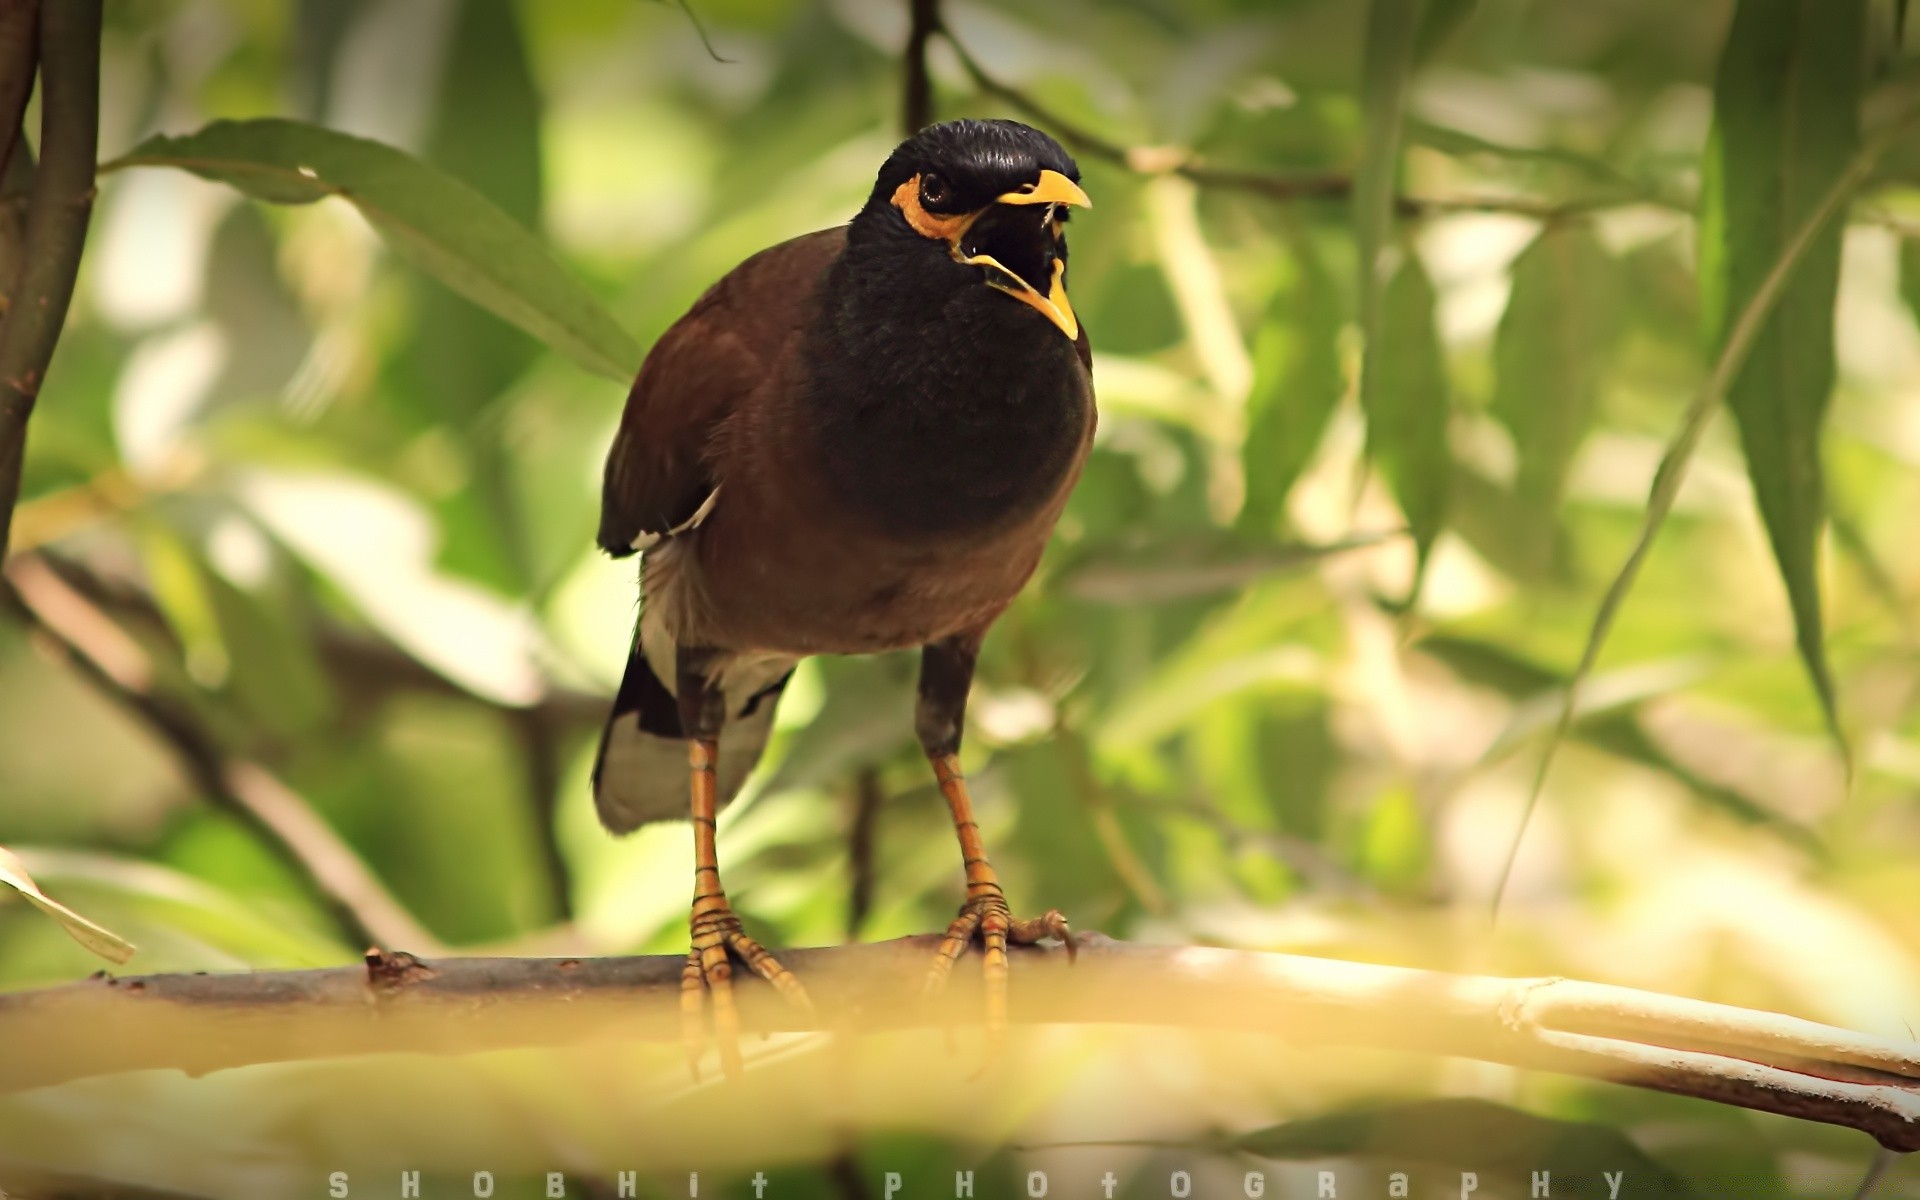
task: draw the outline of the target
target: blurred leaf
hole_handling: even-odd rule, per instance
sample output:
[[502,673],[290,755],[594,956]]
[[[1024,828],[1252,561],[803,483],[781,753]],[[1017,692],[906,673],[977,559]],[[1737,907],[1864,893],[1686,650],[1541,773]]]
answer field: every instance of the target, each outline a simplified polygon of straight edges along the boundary
[[1609,364],[1619,331],[1620,297],[1612,261],[1586,225],[1548,225],[1513,265],[1511,295],[1494,343],[1495,385],[1491,410],[1513,435],[1517,458],[1513,505],[1522,552],[1544,565],[1552,559],[1559,507],[1567,472],[1596,415],[1602,377]]
[[1646,189],[1606,160],[1560,146],[1523,146],[1494,141],[1466,131],[1412,118],[1406,122],[1405,137],[1409,143],[1425,146],[1453,156],[1485,155],[1524,162],[1534,162],[1571,167],[1639,194]]
[[[1833,184],[1844,176],[1859,146],[1866,0],[1741,0],[1730,31],[1715,84],[1715,129],[1703,202],[1701,283],[1716,342],[1726,340],[1733,322]],[[1842,230],[1836,223],[1817,234],[1761,328],[1752,353],[1731,382],[1726,397],[1738,424],[1752,486],[1790,598],[1798,647],[1836,740],[1841,738],[1835,695],[1824,648],[1817,547],[1825,515],[1819,439],[1835,375],[1834,322]]]
[[33,905],[53,918],[79,943],[90,951],[115,963],[124,963],[133,955],[135,948],[131,943],[44,894],[30,876],[20,859],[4,847],[0,847],[0,884],[12,888]]
[[1298,235],[1288,239],[1294,265],[1293,279],[1276,291],[1253,343],[1254,378],[1247,402],[1247,431],[1242,453],[1246,493],[1239,524],[1247,532],[1271,533],[1282,513],[1287,496],[1318,448],[1326,427],[1346,388],[1339,344],[1344,308],[1338,290],[1310,239]]
[[1426,0],[1422,8],[1415,37],[1414,62],[1425,63],[1438,52],[1452,33],[1472,14],[1476,0]]
[[1899,245],[1898,287],[1901,297],[1916,321],[1920,321],[1920,240],[1902,236]]
[[[1532,811],[1537,805],[1558,746],[1571,722],[1579,688],[1593,671],[1619,611],[1645,563],[1655,538],[1672,510],[1693,455],[1715,409],[1754,348],[1796,268],[1888,150],[1909,131],[1920,114],[1916,108],[1882,130],[1850,160],[1845,171],[1827,187],[1781,247],[1769,270],[1739,307],[1737,316],[1728,326],[1711,371],[1690,402],[1656,469],[1640,530],[1627,557],[1603,594],[1566,692],[1557,726],[1544,750],[1494,894],[1493,908],[1497,913]],[[1712,197],[1723,184],[1718,178],[1719,154],[1708,154],[1702,244],[1712,249],[1722,236],[1713,226],[1722,207]],[[1844,754],[1848,753],[1828,705],[1824,710]],[[1702,272],[1710,283],[1714,274]]]
[[[393,394],[428,426],[450,432],[464,456],[469,485],[437,500],[445,541],[438,556],[444,567],[513,594],[524,594],[537,584],[526,518],[516,496],[501,397],[539,355],[539,343],[431,279],[421,279],[416,329],[395,362]],[[528,229],[542,229],[542,168],[541,109],[511,0],[463,0],[454,19],[433,122],[421,156],[498,205],[505,214]]]
[[[1803,824],[1760,803],[1744,793],[1705,778],[1672,757],[1649,736],[1640,720],[1646,701],[1671,693],[1700,677],[1699,670],[1675,670],[1660,677],[1618,681],[1629,686],[1608,688],[1598,679],[1583,690],[1580,711],[1571,730],[1580,740],[1625,760],[1667,775],[1701,798],[1744,823],[1769,828],[1813,853],[1823,850],[1817,834]],[[1548,708],[1561,704],[1566,678],[1512,650],[1489,641],[1439,634],[1420,639],[1415,648],[1445,663],[1460,679],[1499,691],[1517,704],[1512,724],[1485,756],[1492,759],[1525,736],[1549,725],[1555,716]],[[1531,713],[1520,711],[1529,702],[1536,706]]]
[[1121,605],[1161,603],[1235,591],[1263,578],[1307,566],[1330,556],[1377,544],[1393,534],[1364,535],[1326,544],[1290,543],[1232,535],[1219,531],[1201,531],[1091,547],[1075,552],[1052,577],[1052,591],[1088,602]]
[[623,382],[631,381],[642,356],[639,347],[589,291],[559,263],[547,246],[467,185],[390,146],[296,121],[262,119],[216,122],[183,137],[154,136],[102,168],[102,172],[140,166],[174,166],[232,186],[259,200],[298,205],[337,195],[353,204],[403,257],[475,303],[508,320],[583,367]]
[[[1623,1174],[1635,1197],[1679,1199],[1696,1195],[1686,1181],[1650,1156],[1622,1132],[1603,1125],[1546,1118],[1479,1098],[1445,1098],[1396,1104],[1293,1121],[1235,1137],[1230,1144],[1237,1150],[1273,1159],[1367,1158],[1392,1162],[1418,1161],[1530,1183],[1537,1172],[1548,1172],[1552,1194],[1611,1200]],[[1616,1185],[1609,1185],[1607,1173],[1615,1174]]]
[[837,785],[850,778],[857,768],[884,760],[910,743],[917,663],[911,654],[816,659],[827,695],[818,713],[803,727],[794,731],[765,786],[749,789],[753,797],[783,790]]
[[1387,265],[1383,260],[1387,232],[1391,225],[1397,184],[1404,109],[1415,53],[1415,38],[1423,0],[1371,0],[1366,24],[1362,88],[1364,124],[1363,142],[1352,194],[1354,235],[1358,253],[1360,314],[1370,368],[1380,319],[1380,297]]
[[1409,522],[1423,567],[1445,519],[1453,469],[1447,440],[1450,403],[1444,359],[1435,320],[1436,294],[1418,256],[1409,249],[1392,277],[1383,300],[1380,326],[1369,347],[1361,391],[1369,449]]
[[528,614],[494,594],[431,569],[437,530],[407,495],[363,477],[341,473],[255,471],[235,481],[235,492],[262,525],[327,579],[394,642],[448,679],[489,700],[508,705],[530,704],[541,693],[542,677],[533,657],[539,635]]
[[262,966],[308,966],[352,960],[357,950],[326,937],[305,907],[283,905],[257,893],[244,898],[167,866],[129,858],[69,850],[37,849],[23,852],[40,878],[57,881],[63,889],[85,893],[93,907],[114,909],[127,925],[142,924],[149,930],[140,948],[142,964],[153,970],[179,969],[181,956],[196,959],[195,965],[208,965],[210,955],[223,964]]

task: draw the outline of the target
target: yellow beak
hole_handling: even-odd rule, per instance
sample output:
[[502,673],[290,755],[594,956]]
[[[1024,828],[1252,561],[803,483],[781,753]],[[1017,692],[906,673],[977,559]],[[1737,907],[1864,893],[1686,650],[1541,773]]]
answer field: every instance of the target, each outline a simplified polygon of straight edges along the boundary
[[995,203],[1020,205],[1025,204],[1056,203],[1082,207],[1091,207],[1092,201],[1079,186],[1059,172],[1044,169],[1036,183],[996,197]]
[[[962,256],[959,251],[960,232],[953,237],[954,256],[958,261],[995,268],[986,280],[988,284],[1031,306],[1046,316],[1071,340],[1078,340],[1078,324],[1063,284],[1065,262],[1054,261],[1051,284],[1045,296],[990,255]],[[1044,169],[1036,182],[996,197],[994,203],[1013,205],[1058,204],[1091,208],[1091,200],[1079,186],[1059,172]]]

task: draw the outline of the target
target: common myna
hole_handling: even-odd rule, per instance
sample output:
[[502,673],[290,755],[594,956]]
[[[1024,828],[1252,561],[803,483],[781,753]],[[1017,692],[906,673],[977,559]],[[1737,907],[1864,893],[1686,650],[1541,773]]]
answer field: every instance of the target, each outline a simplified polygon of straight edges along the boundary
[[[593,772],[596,810],[612,832],[690,814],[695,832],[695,887],[681,1004],[696,1075],[705,992],[710,992],[724,1071],[741,1068],[729,951],[799,1005],[809,1003],[799,982],[743,930],[723,891],[715,850],[715,813],[733,797],[764,749],[780,693],[800,657],[922,647],[915,730],[951,809],[966,869],[967,896],[929,971],[935,989],[976,936],[982,942],[989,1042],[997,1048],[1007,1027],[1007,944],[1072,936],[1060,913],[1015,921],[983,849],[957,756],[970,683],[983,636],[1030,576],[1088,454],[1095,425],[1089,345],[1065,293],[1067,209],[1089,205],[1072,158],[1049,136],[1017,122],[964,120],[929,127],[902,143],[881,167],[868,201],[848,225],[795,238],[753,255],[717,282],[654,345],[633,385],[606,464],[599,546],[616,558],[643,551],[639,625]],[[690,807],[681,792],[683,762],[691,769]]]

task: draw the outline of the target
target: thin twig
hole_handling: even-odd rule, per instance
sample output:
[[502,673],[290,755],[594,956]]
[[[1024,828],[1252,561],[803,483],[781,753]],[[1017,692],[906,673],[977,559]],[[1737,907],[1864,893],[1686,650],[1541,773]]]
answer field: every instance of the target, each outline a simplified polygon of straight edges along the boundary
[[910,14],[910,28],[904,54],[903,98],[902,117],[904,133],[910,136],[934,121],[934,109],[932,83],[927,60],[928,48],[932,36],[942,28],[938,0],[909,0]]
[[59,0],[41,12],[36,38],[40,66],[42,109],[41,155],[28,207],[24,253],[19,282],[0,327],[0,562],[5,560],[9,528],[21,481],[27,424],[63,327],[79,266],[93,201],[97,145],[101,0]]
[[[1272,953],[1185,946],[1132,945],[1084,933],[1075,965],[1059,949],[1017,948],[1010,1018],[1017,1023],[1143,1025],[1280,1035],[1301,1046],[1352,1046],[1470,1058],[1592,1078],[1863,1130],[1891,1150],[1920,1150],[1920,1044],[1873,1037],[1778,1014],[1560,978],[1501,978]],[[168,1068],[199,1074],[239,1066],[378,1053],[469,1054],[514,1047],[569,1045],[606,1039],[675,1043],[683,1036],[679,999],[684,954],[622,958],[417,960],[407,955],[370,955],[368,966],[320,970],[98,979],[0,996],[0,1091],[34,1088],[102,1074]],[[815,1005],[803,1011],[745,972],[735,977],[742,1032],[880,1031],[977,1021],[980,1002],[978,957],[966,958],[943,994],[924,995],[924,970],[940,937],[926,935],[887,942],[785,951],[781,960],[805,982]]]
[[[37,64],[36,21],[38,0],[0,0],[0,175],[6,174],[16,148],[24,145],[22,121],[31,91]],[[0,295],[4,295],[9,281],[0,276]]]
[[425,948],[439,943],[405,910],[344,840],[295,792],[261,765],[229,755],[191,709],[156,688],[152,663],[141,645],[34,556],[22,556],[11,563],[0,583],[0,596],[37,637],[90,684],[139,720],[171,750],[190,781],[209,801],[238,820],[295,873],[350,944]]
[[[991,75],[944,26],[939,30],[981,92],[996,97],[1047,128],[1075,150],[1142,175],[1174,174],[1206,187],[1247,192],[1280,202],[1345,200],[1352,195],[1353,177],[1345,172],[1290,173],[1212,164],[1197,155],[1176,147],[1127,146],[1068,119],[1021,90]],[[1499,212],[1552,221],[1566,220],[1608,208],[1659,201],[1644,194],[1626,193],[1558,202],[1543,201],[1527,197],[1495,195],[1444,197],[1397,196],[1393,204],[1398,215],[1407,217],[1454,212]]]
[[886,798],[877,767],[866,765],[856,773],[854,792],[854,809],[849,832],[849,895],[846,931],[849,941],[858,940],[870,914],[877,873],[876,860],[878,818]]
[[548,710],[536,707],[507,711],[519,741],[525,763],[527,796],[534,825],[534,835],[548,889],[552,918],[555,923],[565,923],[573,919],[572,872],[559,843],[556,820],[564,771],[562,747],[565,730]]

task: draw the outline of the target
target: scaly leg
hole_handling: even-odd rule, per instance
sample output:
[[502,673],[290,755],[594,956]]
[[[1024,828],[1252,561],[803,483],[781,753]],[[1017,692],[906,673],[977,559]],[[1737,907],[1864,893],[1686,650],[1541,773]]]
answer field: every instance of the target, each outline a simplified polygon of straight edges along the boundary
[[962,852],[967,883],[966,898],[955,920],[950,924],[927,977],[926,990],[930,995],[944,987],[953,967],[977,937],[981,944],[989,1062],[1001,1053],[1009,1025],[1009,944],[1032,944],[1051,937],[1063,941],[1071,960],[1077,951],[1069,923],[1057,909],[1031,920],[1015,920],[984,848],[958,758],[965,703],[979,646],[978,634],[927,645],[923,651],[917,729],[951,813]]
[[678,671],[682,718],[690,736],[691,815],[695,842],[695,886],[690,923],[692,946],[681,979],[681,1008],[684,1040],[693,1077],[699,1079],[699,1060],[706,1043],[703,1015],[703,992],[711,995],[716,1037],[724,1076],[736,1079],[742,1072],[739,1019],[733,994],[731,953],[800,1008],[811,1011],[811,1002],[800,982],[764,948],[744,933],[741,922],[730,906],[721,883],[716,850],[718,726],[724,721],[724,700],[717,688],[708,688],[698,658],[691,661],[683,649]]

